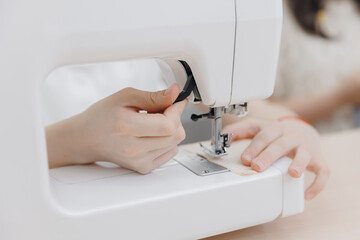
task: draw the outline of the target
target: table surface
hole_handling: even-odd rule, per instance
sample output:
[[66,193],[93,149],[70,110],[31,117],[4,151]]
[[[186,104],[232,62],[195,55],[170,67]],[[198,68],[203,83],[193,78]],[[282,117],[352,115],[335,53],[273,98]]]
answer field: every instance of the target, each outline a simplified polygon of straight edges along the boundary
[[[323,192],[313,200],[306,202],[305,211],[301,214],[285,218],[278,219],[272,222],[208,238],[205,240],[218,240],[222,239],[231,240],[245,239],[249,240],[284,239],[344,239],[360,239],[360,134],[360,130],[355,130],[344,132],[325,135],[322,138],[322,147],[324,156],[331,170],[331,175],[328,183]],[[314,177],[308,173],[305,176],[306,185],[309,185]]]

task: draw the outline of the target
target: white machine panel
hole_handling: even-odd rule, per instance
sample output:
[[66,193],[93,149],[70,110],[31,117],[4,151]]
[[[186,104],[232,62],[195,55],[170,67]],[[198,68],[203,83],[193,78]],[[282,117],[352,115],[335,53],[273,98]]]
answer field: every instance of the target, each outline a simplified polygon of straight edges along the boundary
[[236,13],[237,17],[236,38],[232,95],[231,103],[236,104],[249,101],[267,98],[272,94],[274,87],[280,44],[282,24],[282,0],[276,0],[272,1],[266,0],[236,0]]
[[[73,232],[81,239],[96,239],[105,234],[107,239],[170,239],[195,239],[235,230],[259,224],[273,220],[281,215],[285,210],[296,214],[303,206],[298,202],[285,206],[289,209],[284,209],[283,197],[288,194],[283,190],[286,185],[282,170],[288,167],[289,159],[283,158],[279,166],[270,168],[265,172],[249,176],[240,176],[230,172],[222,173],[206,176],[198,176],[176,162],[172,161],[148,175],[142,175],[119,168],[106,168],[94,165],[68,167],[51,170],[51,188],[55,202],[67,214],[63,217],[72,225],[82,228],[86,223],[96,227],[92,229],[82,230],[71,228],[57,236],[50,233],[45,235],[52,239],[67,239]],[[302,189],[293,184],[294,190],[287,189],[290,194],[302,193]],[[183,157],[188,153],[180,152],[176,158]],[[294,179],[295,183],[301,184],[302,179]]]

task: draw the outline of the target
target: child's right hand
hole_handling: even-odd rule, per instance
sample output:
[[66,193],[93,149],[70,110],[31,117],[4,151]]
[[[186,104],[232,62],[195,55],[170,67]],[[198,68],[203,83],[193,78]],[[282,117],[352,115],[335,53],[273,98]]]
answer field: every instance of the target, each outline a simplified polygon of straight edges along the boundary
[[[180,120],[182,112],[187,104],[187,100],[173,104],[179,93],[180,89],[178,85],[174,85],[165,91],[153,92],[146,92],[130,88],[124,89],[92,105],[84,112],[71,118],[47,127],[46,131],[47,137],[49,161],[50,167],[58,167],[63,165],[92,163],[96,161],[107,161],[115,163],[123,167],[145,174],[162,165],[177,154],[177,146],[185,137],[185,132]],[[142,113],[138,110],[145,110],[149,113]]]

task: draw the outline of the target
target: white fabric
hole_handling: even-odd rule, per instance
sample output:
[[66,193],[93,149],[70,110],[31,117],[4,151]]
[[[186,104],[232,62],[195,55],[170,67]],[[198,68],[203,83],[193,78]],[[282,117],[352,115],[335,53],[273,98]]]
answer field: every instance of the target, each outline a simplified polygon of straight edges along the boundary
[[[295,20],[285,0],[284,9],[284,22],[281,51],[279,61],[278,77],[274,97],[280,99],[289,99],[300,96],[302,97],[322,91],[326,91],[334,86],[345,77],[355,72],[360,70],[360,14],[353,3],[350,1],[335,1],[327,3],[326,10],[327,20],[324,27],[325,29],[333,39],[329,40],[307,34],[302,30]],[[321,132],[326,132],[351,128],[355,126],[354,107],[345,107],[340,109],[328,119],[317,123],[316,126]]]
[[55,70],[44,83],[43,90],[43,106],[44,124],[47,125],[67,118],[83,111],[95,102],[116,92],[126,87],[133,87],[141,90],[156,91],[167,87],[161,76],[161,73],[157,64],[154,60],[145,59],[147,60],[134,60],[121,62],[103,63],[88,65],[65,67]]

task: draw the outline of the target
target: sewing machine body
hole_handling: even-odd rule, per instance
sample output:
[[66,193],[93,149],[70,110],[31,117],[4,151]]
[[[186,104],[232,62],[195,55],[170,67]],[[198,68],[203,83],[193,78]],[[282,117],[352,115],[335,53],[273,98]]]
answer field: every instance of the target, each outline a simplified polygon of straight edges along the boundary
[[[148,175],[142,175],[128,170],[111,167],[107,168],[95,165],[83,166],[74,166],[51,170],[51,188],[58,204],[71,214],[61,219],[67,222],[67,231],[62,232],[60,236],[71,239],[75,234],[81,239],[116,239],[120,236],[125,239],[196,239],[251,226],[271,221],[281,216],[285,217],[302,211],[303,202],[302,179],[293,179],[286,174],[289,159],[283,158],[263,173],[247,176],[240,176],[231,172],[220,173],[207,176],[198,176],[173,160]],[[181,151],[175,159],[187,157],[188,153]],[[87,228],[87,224],[96,228]]]
[[[99,167],[92,171],[90,166],[76,166],[52,170],[49,177],[44,129],[42,122],[40,94],[42,83],[51,71],[62,66],[140,58],[155,58],[184,60],[191,66],[203,103],[211,107],[224,106],[264,98],[270,95],[273,89],[281,30],[281,0],[190,0],[176,1],[164,0],[142,1],[95,0],[81,1],[43,1],[20,1],[1,3],[0,16],[6,21],[0,21],[0,77],[2,84],[0,91],[0,108],[2,112],[0,128],[1,163],[0,174],[0,239],[180,239],[204,237],[270,221],[277,217],[301,212],[303,207],[302,180],[290,179],[286,174],[286,166],[279,167],[273,166],[263,173],[252,176],[241,176],[228,172],[202,177],[196,175],[177,163],[173,162],[145,176],[118,169],[107,170]],[[86,181],[73,180],[73,176],[82,176]],[[109,171],[117,174],[107,175]]]

